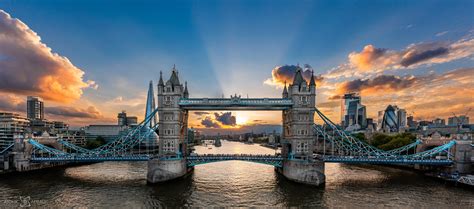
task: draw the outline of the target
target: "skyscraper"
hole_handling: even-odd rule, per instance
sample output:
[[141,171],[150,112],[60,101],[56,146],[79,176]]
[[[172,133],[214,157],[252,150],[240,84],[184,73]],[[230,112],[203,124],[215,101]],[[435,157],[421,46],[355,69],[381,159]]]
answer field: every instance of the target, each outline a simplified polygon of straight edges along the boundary
[[383,117],[378,120],[382,122],[379,125],[379,130],[385,132],[398,132],[402,131],[407,127],[407,123],[406,110],[398,108],[396,105],[388,105],[384,112],[383,110],[383,116],[380,111],[379,113],[379,117],[381,116]]
[[28,96],[27,99],[27,117],[28,119],[39,120],[43,120],[44,118],[44,104],[43,100],[39,97],[35,96]]
[[367,126],[366,121],[366,108],[365,106],[361,104],[361,98],[358,94],[354,93],[347,93],[349,94],[345,94],[341,102],[341,123],[344,128],[347,128],[351,126],[358,126],[358,128],[351,128],[354,129],[361,129],[366,127]]

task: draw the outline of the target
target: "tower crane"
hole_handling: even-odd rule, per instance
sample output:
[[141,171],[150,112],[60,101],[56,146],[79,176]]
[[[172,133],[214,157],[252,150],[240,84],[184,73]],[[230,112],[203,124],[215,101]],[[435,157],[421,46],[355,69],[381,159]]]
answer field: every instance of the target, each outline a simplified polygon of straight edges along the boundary
[[457,132],[459,133],[462,128],[462,124],[463,126],[466,119],[467,119],[467,115],[468,115],[472,108],[469,108],[464,115],[460,115],[465,117],[458,117],[453,111],[452,113],[454,117],[453,119],[457,121]]

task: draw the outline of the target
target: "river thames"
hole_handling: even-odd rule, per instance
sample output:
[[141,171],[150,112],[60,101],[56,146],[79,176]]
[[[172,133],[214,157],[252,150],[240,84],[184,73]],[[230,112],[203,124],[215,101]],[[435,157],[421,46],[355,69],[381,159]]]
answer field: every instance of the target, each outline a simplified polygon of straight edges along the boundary
[[[333,208],[372,208],[377,207],[400,208],[474,208],[474,191],[466,188],[452,186],[417,173],[393,168],[370,166],[355,166],[339,164],[326,164],[327,181],[325,187],[313,187],[290,182],[275,172],[273,166],[237,161],[227,161],[196,166],[193,174],[184,179],[164,184],[150,185],[146,183],[146,162],[108,162],[65,168],[57,168],[34,172],[1,176],[0,185],[0,207],[36,206],[59,207],[116,207],[125,208],[148,207],[182,207],[229,206],[235,207],[246,206],[299,206]],[[196,152],[201,154],[214,153],[275,154],[274,150],[262,147],[256,144],[251,145],[235,142],[222,141],[222,147],[207,146],[196,146]]]

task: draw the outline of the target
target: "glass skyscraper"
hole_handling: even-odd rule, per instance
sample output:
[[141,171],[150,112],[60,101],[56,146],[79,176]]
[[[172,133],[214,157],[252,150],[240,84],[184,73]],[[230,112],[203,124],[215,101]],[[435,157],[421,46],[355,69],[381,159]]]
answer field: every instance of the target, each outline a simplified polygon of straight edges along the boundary
[[349,94],[345,94],[342,100],[341,109],[341,123],[344,128],[346,128],[352,126],[356,126],[358,125],[359,127],[354,129],[362,129],[366,127],[367,126],[366,121],[367,121],[366,114],[366,108],[365,106],[361,104],[361,98],[358,94],[354,93],[347,93]]
[[406,111],[403,109],[401,109],[396,106],[388,105],[388,106],[382,114],[379,113],[379,117],[382,116],[382,118],[378,120],[382,122],[379,124],[379,128],[381,131],[388,132],[399,132],[403,130],[403,129],[407,127],[407,122]]

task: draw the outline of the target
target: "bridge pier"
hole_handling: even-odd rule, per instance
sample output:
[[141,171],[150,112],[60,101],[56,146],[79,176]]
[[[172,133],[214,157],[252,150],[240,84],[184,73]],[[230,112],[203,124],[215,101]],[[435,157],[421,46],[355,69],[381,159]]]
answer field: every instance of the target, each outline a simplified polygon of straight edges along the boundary
[[311,161],[289,160],[284,160],[282,163],[282,167],[277,169],[277,171],[290,180],[300,183],[317,186],[325,183],[325,177],[324,170],[325,166],[323,161],[317,161],[309,162]]
[[159,183],[164,182],[182,177],[186,175],[190,171],[187,167],[185,158],[179,159],[168,159],[164,160],[162,159],[156,158],[148,160],[147,182],[150,183]]
[[472,164],[471,160],[472,152],[473,149],[471,143],[473,142],[466,140],[456,140],[455,150],[454,155],[454,164],[451,170],[452,173],[456,172],[462,174],[468,174],[472,172]]

